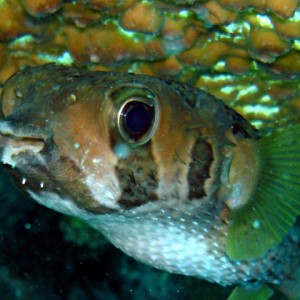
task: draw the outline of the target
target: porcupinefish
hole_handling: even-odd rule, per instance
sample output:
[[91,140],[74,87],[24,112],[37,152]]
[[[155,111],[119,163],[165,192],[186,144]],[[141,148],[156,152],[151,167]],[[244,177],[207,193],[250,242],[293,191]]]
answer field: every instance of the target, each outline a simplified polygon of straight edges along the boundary
[[221,101],[204,91],[170,80],[164,80],[148,76],[123,73],[96,72],[50,64],[21,71],[7,81],[3,88],[1,99],[0,132],[0,157],[18,185],[39,203],[62,213],[79,218],[98,230],[116,246],[135,259],[162,270],[201,278],[223,285],[237,285],[228,299],[269,299],[273,292],[269,286],[277,287],[290,299],[300,299],[300,246],[299,242],[300,186],[300,125],[295,125],[264,137],[240,115]]

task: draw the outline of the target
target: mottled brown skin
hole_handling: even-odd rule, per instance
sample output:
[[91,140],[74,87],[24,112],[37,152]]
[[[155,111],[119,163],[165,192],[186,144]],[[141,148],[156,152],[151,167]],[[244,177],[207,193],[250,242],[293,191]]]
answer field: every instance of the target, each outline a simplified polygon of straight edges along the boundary
[[[247,147],[260,136],[258,132],[244,119],[221,101],[202,91],[171,81],[140,75],[117,73],[92,72],[51,64],[25,70],[12,77],[4,86],[1,104],[3,117],[0,124],[2,160],[14,175],[19,186],[30,193],[34,193],[36,197],[54,194],[63,199],[68,199],[75,205],[66,211],[60,208],[60,199],[55,202],[58,208],[43,200],[43,204],[63,212],[82,218],[105,234],[118,247],[141,261],[169,271],[202,277],[223,284],[265,282],[279,284],[291,270],[293,264],[297,266],[299,250],[297,242],[292,235],[287,237],[280,247],[269,251],[266,256],[249,262],[229,260],[225,252],[225,242],[230,215],[227,203],[230,196],[229,172],[234,150],[240,144]],[[156,262],[153,255],[136,253],[133,245],[145,242],[145,249],[149,248],[143,237],[149,235],[149,239],[159,239],[159,231],[153,233],[159,226],[170,231],[182,228],[187,240],[196,238],[203,253],[209,253],[212,263],[224,261],[224,268],[212,270],[214,274],[220,273],[221,279],[216,279],[209,268],[202,274],[201,265],[182,267],[182,261],[178,269],[172,265],[173,256],[170,265],[165,266],[163,257]],[[157,105],[157,127],[146,144],[128,143],[120,133],[117,116],[119,104],[119,91],[125,92],[132,89],[146,93]],[[129,156],[120,158],[113,149],[120,144],[129,148]],[[9,145],[19,145],[23,152],[6,152]],[[28,143],[37,150],[42,144],[42,150],[33,152],[21,147]],[[119,240],[128,233],[127,239],[134,241],[125,246]],[[233,167],[238,168],[239,159]],[[139,225],[144,232],[139,233]],[[190,256],[201,255],[196,252]],[[167,232],[166,241],[170,238]]]
[[[91,165],[91,159],[97,155],[97,150],[101,148],[101,154],[109,157],[111,150],[121,139],[115,127],[114,121],[109,119],[109,115],[101,115],[101,110],[112,111],[115,107],[108,95],[117,89],[127,85],[142,86],[142,83],[135,83],[136,79],[134,75],[118,73],[101,73],[87,72],[77,69],[70,69],[54,65],[47,65],[42,67],[31,69],[17,75],[7,82],[2,97],[2,110],[6,120],[19,130],[26,131],[29,126],[30,131],[40,139],[40,135],[46,135],[45,142],[46,146],[42,152],[47,162],[47,173],[36,169],[37,179],[33,178],[27,182],[34,188],[40,181],[44,182],[45,188],[58,189],[64,194],[64,186],[69,185],[76,187],[73,195],[78,195],[78,203],[88,210],[94,211],[105,211],[105,209],[93,203],[84,187],[78,183],[80,176],[80,168],[77,162],[82,160],[87,146],[90,152],[86,165]],[[213,105],[214,98],[205,93],[199,95],[199,91],[180,85],[172,81],[161,81],[164,86],[157,86],[156,79],[146,76],[141,76],[146,87],[154,91],[157,97],[168,101],[160,102],[162,113],[158,132],[148,144],[132,149],[132,155],[115,166],[122,177],[122,165],[131,165],[131,174],[137,174],[137,167],[143,168],[144,173],[149,172],[147,181],[153,181],[153,190],[157,184],[157,169],[152,164],[160,164],[165,165],[159,176],[166,178],[166,184],[177,182],[182,173],[187,172],[187,166],[191,159],[189,174],[193,187],[190,191],[190,199],[196,198],[192,195],[204,196],[203,184],[193,183],[195,172],[204,178],[215,177],[210,180],[217,181],[218,175],[209,174],[209,163],[212,163],[213,151],[218,155],[222,155],[224,145],[231,143],[226,139],[225,134],[228,130],[242,137],[257,138],[258,134],[242,117],[225,105]],[[125,200],[131,196],[126,194],[126,186],[124,185],[125,192],[120,198],[121,203],[126,207],[130,205]],[[154,192],[148,191],[152,194],[142,194],[147,198],[143,202],[158,199]],[[158,150],[155,163],[150,149],[152,142]],[[180,187],[175,185],[171,192],[176,198],[180,197]],[[206,153],[207,157],[200,157],[197,148],[202,148]],[[77,100],[73,103],[67,98],[75,93]],[[74,150],[75,142],[86,147]],[[127,181],[134,182],[137,178],[133,179],[127,173]],[[132,165],[133,160],[140,161],[140,166]],[[192,113],[197,107],[201,107],[200,113]],[[26,177],[32,177],[31,170],[25,173]],[[149,164],[143,157],[150,159]],[[144,181],[144,178],[138,178],[139,181]],[[167,193],[166,198],[171,197]],[[190,153],[195,156],[190,157]]]

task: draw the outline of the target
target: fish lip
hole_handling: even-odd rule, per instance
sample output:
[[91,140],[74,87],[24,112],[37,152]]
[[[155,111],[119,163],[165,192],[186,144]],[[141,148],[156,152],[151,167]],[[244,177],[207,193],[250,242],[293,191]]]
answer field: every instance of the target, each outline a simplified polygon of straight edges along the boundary
[[51,137],[53,136],[52,131],[48,128],[42,129],[36,126],[19,124],[10,120],[4,119],[0,119],[0,135],[3,136],[9,136],[22,139],[40,139],[45,141]]
[[49,143],[50,137],[53,137],[49,130],[45,129],[45,130],[31,125],[29,126],[24,126],[20,127],[20,124],[15,124],[9,120],[4,119],[0,120],[0,160],[3,164],[8,165],[14,168],[19,165],[24,165],[30,163],[34,161],[36,165],[37,164],[46,164],[46,159],[44,154],[42,154],[45,145]]

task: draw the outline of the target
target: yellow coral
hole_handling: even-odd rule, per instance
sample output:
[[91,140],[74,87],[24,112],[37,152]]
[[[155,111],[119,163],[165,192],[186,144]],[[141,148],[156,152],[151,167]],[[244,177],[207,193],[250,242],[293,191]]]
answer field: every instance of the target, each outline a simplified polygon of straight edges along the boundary
[[[0,3],[0,9],[5,17],[0,19],[0,81],[3,82],[21,67],[25,65],[37,65],[52,61],[67,64],[74,63],[95,70],[107,70],[128,71],[159,76],[172,76],[178,80],[185,81],[203,88],[235,105],[241,112],[245,112],[252,121],[259,123],[258,116],[242,110],[245,104],[239,93],[226,93],[226,87],[240,86],[242,80],[244,87],[257,86],[257,91],[247,101],[247,105],[261,103],[266,95],[264,86],[268,86],[270,90],[275,86],[279,92],[272,95],[273,104],[282,107],[282,96],[286,96],[286,86],[291,80],[294,93],[285,99],[284,109],[281,108],[279,122],[285,123],[290,120],[297,121],[291,103],[297,103],[299,96],[298,89],[293,88],[299,84],[300,63],[299,44],[300,32],[299,5],[297,0],[227,0],[159,1],[125,0],[119,1],[95,0],[66,2],[59,0],[8,0]],[[272,121],[270,116],[259,125],[268,126],[268,120]]]

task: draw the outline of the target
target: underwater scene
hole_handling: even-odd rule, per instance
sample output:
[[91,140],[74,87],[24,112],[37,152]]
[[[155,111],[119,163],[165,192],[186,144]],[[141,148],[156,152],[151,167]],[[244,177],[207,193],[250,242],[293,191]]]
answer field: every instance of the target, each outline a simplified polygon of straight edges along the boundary
[[188,299],[270,300],[300,299],[300,234],[299,228],[300,198],[300,3],[296,0],[173,0],[73,0],[1,0],[0,5],[0,157],[1,222],[0,230],[0,299],[69,299]]

